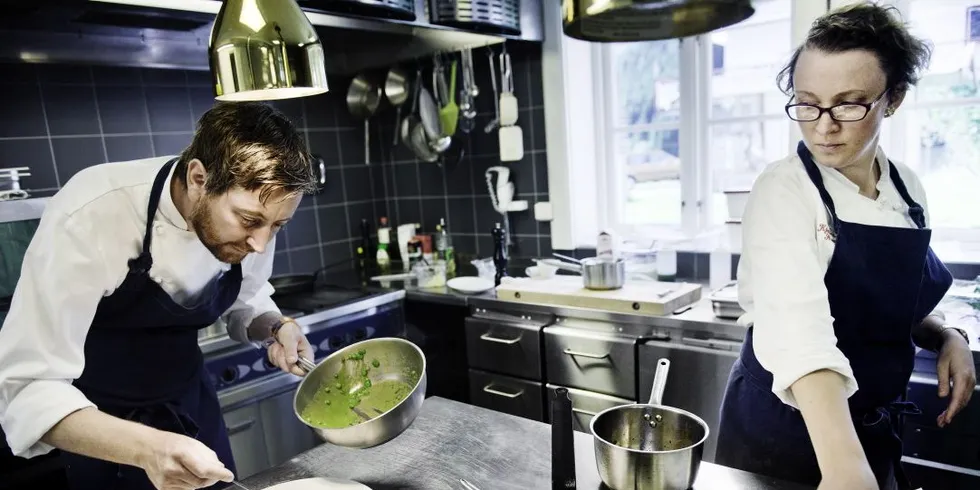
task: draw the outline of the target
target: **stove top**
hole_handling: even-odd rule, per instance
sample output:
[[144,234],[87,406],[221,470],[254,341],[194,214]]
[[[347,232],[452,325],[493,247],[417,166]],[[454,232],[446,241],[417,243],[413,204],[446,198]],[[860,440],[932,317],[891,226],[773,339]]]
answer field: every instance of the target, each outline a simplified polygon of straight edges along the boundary
[[378,294],[380,292],[367,289],[349,288],[337,286],[322,286],[311,292],[277,296],[273,296],[273,301],[277,304],[284,315],[296,317],[352,303]]

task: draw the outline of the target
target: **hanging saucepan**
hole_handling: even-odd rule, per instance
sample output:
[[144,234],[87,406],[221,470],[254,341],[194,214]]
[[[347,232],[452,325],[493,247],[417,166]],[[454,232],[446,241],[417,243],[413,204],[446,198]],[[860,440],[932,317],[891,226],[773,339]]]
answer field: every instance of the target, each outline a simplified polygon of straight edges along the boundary
[[362,73],[356,76],[352,81],[346,96],[346,102],[351,113],[356,117],[364,120],[364,142],[365,164],[370,164],[370,134],[369,119],[379,107],[382,96],[382,87],[371,81],[367,75]]
[[688,490],[696,480],[709,430],[703,419],[687,411],[661,404],[670,364],[668,359],[663,358],[658,361],[649,403],[623,405],[607,409],[593,416],[590,426],[593,435],[595,456],[600,476],[605,485],[614,490]]
[[420,91],[419,106],[419,111],[423,129],[427,138],[429,148],[434,152],[438,154],[444,152],[451,144],[451,137],[443,135],[438,107],[430,92],[423,86]]
[[[396,129],[401,124],[402,116],[401,118],[402,105],[409,99],[409,85],[407,75],[401,68],[393,67],[388,72],[384,88],[385,96],[391,105],[396,107],[396,120],[395,118]],[[394,131],[394,140],[393,145],[397,145],[400,131]]]

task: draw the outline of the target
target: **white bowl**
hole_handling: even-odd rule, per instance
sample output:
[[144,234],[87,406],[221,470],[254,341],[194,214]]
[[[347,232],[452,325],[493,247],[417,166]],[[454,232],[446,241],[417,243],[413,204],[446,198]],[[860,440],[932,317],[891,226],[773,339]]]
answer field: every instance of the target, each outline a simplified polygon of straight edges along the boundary
[[558,268],[552,265],[540,262],[538,262],[537,265],[528,267],[524,270],[527,277],[534,279],[548,279],[553,277],[556,275]]

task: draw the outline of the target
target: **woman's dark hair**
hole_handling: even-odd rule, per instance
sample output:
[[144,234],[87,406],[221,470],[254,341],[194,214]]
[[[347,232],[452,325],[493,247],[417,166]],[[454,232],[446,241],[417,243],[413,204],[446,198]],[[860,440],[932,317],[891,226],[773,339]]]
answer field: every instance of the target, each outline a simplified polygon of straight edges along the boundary
[[817,49],[831,54],[852,50],[866,50],[875,54],[886,76],[888,90],[897,89],[904,90],[918,81],[919,72],[928,65],[932,49],[930,44],[912,35],[901,19],[896,8],[865,2],[845,6],[823,15],[813,23],[803,44],[795,50],[789,62],[777,75],[777,85],[787,95],[793,95],[793,77],[796,64],[803,49]]

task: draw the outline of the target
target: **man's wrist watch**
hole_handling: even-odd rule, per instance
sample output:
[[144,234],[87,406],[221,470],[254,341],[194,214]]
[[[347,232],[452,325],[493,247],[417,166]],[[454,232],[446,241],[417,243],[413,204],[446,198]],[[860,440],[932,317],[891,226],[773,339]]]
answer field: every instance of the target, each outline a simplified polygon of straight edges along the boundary
[[942,324],[940,328],[940,337],[945,341],[945,336],[944,334],[948,331],[954,331],[963,337],[968,346],[970,344],[970,340],[969,335],[967,331],[961,328],[953,327],[946,324]]
[[267,348],[278,341],[278,334],[282,327],[286,324],[296,322],[293,318],[286,316],[281,316],[271,328],[269,337],[262,341],[263,347]]

